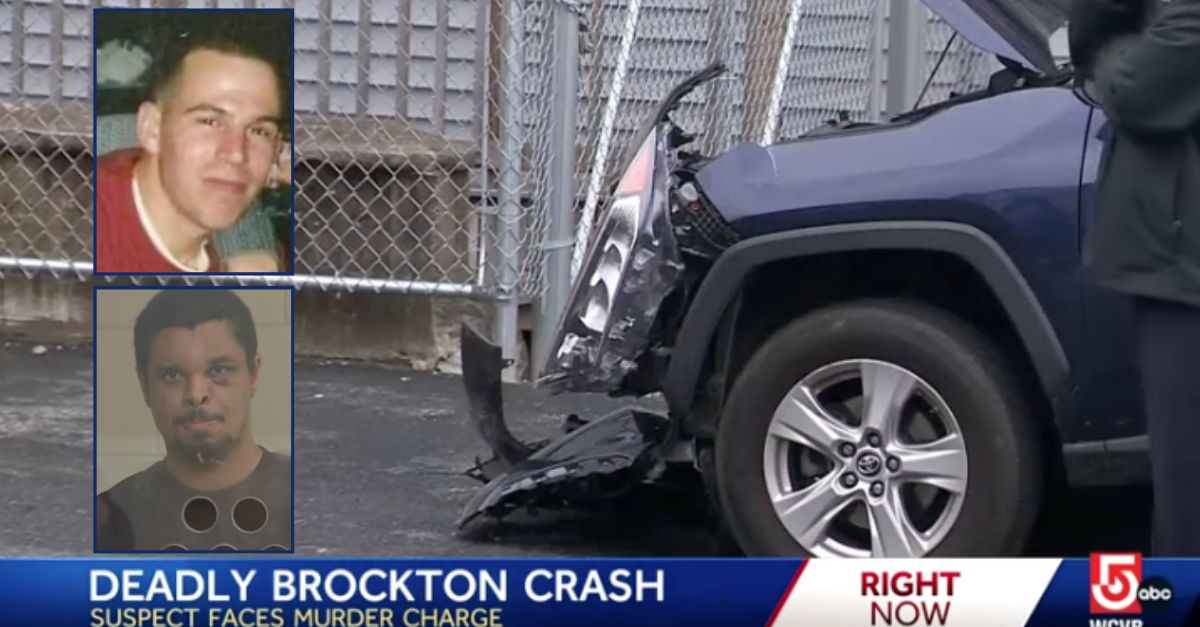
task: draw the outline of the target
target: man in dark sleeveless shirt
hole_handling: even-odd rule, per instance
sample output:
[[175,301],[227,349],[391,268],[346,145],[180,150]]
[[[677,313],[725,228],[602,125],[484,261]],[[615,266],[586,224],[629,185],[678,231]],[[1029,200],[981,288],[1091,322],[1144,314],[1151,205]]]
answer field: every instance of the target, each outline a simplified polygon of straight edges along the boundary
[[97,496],[97,549],[113,551],[170,550],[291,550],[291,458],[270,452],[254,441],[250,409],[262,363],[250,309],[230,290],[164,289],[152,299],[138,317],[134,329],[135,362],[143,396],[165,445],[166,457]]

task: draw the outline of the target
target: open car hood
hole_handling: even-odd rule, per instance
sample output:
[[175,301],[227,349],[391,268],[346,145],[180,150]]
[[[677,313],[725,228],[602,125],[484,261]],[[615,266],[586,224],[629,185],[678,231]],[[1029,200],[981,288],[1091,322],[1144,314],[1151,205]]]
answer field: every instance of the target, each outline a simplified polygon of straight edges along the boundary
[[1051,74],[1057,69],[1050,42],[1051,36],[1066,24],[1070,0],[922,0],[926,5],[964,38],[979,48],[1045,74]]

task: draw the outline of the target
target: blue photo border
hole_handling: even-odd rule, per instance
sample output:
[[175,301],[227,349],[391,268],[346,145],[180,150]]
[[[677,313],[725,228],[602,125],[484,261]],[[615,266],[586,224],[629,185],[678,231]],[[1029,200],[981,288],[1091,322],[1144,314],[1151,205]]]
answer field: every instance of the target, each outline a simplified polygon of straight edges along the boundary
[[[221,555],[240,554],[295,555],[297,543],[295,525],[295,469],[296,459],[295,430],[296,397],[295,390],[295,332],[296,290],[291,286],[106,286],[95,285],[93,289],[92,344],[93,383],[92,432],[93,440],[92,447],[93,477],[91,495],[92,523],[92,553],[105,556],[148,554],[174,557],[198,554],[217,554]],[[97,377],[98,319],[98,303],[101,291],[168,290],[229,290],[236,291],[261,290],[288,291],[291,316],[289,327],[291,341],[290,345],[289,374],[291,384],[290,421],[290,434],[291,448],[289,457],[290,469],[291,510],[290,514],[291,538],[290,547],[285,551],[258,549],[239,549],[235,551],[217,550],[199,550],[177,551],[155,550],[111,551],[97,549],[98,523],[96,507],[98,492],[98,381]]]
[[[296,44],[294,7],[274,8],[161,8],[123,7],[93,7],[91,17],[91,38],[92,58],[91,63],[92,85],[91,109],[93,129],[91,150],[93,158],[92,181],[92,231],[93,275],[104,277],[131,276],[296,276],[296,213],[295,208],[296,186],[295,182],[296,156],[296,83],[295,62]],[[100,12],[112,13],[135,12],[146,13],[221,12],[288,13],[291,17],[291,85],[292,95],[290,121],[292,184],[290,217],[291,223],[290,272],[262,273],[236,272],[169,272],[157,273],[135,272],[101,272],[97,270],[98,265],[96,239],[97,230],[96,207],[97,192],[96,175],[100,155],[96,154],[96,143],[95,132],[97,120],[96,98],[98,94],[97,81],[97,52],[96,15]]]

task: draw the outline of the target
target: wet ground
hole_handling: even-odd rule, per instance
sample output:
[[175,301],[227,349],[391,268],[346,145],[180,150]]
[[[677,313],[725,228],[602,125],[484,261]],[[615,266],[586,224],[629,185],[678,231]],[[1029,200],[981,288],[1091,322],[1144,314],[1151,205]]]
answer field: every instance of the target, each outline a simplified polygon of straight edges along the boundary
[[[462,474],[484,450],[466,419],[466,405],[458,376],[429,374],[391,366],[300,361],[295,371],[295,528],[298,555],[545,556],[707,556],[725,553],[698,504],[670,492],[638,493],[605,512],[557,512],[484,527],[469,535],[456,534],[455,520],[479,484]],[[45,347],[45,354],[34,354],[35,345],[0,341],[0,555],[84,555],[92,551],[92,347]],[[1150,501],[1147,488],[1131,488],[1074,493],[1043,520],[1029,553],[1043,555],[1085,555],[1089,550],[1145,549]],[[524,386],[506,386],[506,410],[519,436],[535,438],[554,434],[568,412],[594,418],[620,406],[620,401],[594,396],[551,397]]]

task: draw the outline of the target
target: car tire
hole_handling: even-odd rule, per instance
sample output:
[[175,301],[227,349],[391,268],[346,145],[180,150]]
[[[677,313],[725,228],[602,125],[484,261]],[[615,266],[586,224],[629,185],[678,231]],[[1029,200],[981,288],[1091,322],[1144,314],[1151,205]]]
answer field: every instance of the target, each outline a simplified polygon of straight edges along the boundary
[[[738,375],[722,413],[716,441],[716,482],[722,513],[740,546],[750,555],[783,556],[824,556],[831,553],[815,541],[807,548],[784,525],[767,490],[773,465],[767,434],[781,405],[805,378],[833,364],[859,363],[884,364],[909,372],[934,391],[957,424],[966,458],[960,458],[966,477],[960,484],[953,522],[944,523],[937,543],[891,543],[922,548],[914,554],[933,556],[1004,556],[1021,552],[1039,508],[1044,465],[1027,396],[1002,352],[975,328],[950,313],[919,302],[896,300],[863,300],[818,309],[784,326],[759,347]],[[859,506],[868,526],[858,528],[868,534],[867,554],[887,543],[872,539],[870,522],[884,510],[867,510],[865,499]],[[860,468],[848,457],[842,467],[825,474],[851,473]],[[903,481],[897,478],[881,500],[891,502],[894,484],[899,495]],[[790,451],[781,472],[792,473],[794,467]],[[852,551],[837,551],[830,556],[858,556]],[[927,413],[942,421],[947,414],[933,410]],[[863,443],[862,457],[870,452]]]

